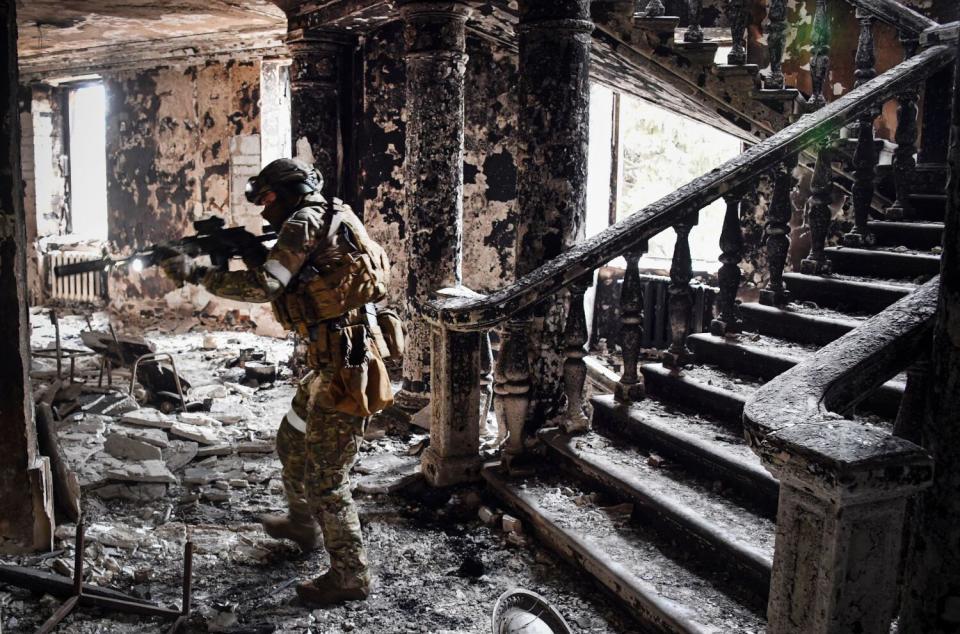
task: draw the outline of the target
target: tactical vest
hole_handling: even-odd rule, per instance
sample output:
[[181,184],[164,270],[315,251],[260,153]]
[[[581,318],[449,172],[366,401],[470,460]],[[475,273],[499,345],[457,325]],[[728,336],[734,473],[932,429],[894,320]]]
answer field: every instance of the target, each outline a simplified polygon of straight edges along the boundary
[[334,198],[331,204],[341,223],[340,233],[341,253],[332,259],[325,253],[322,261],[312,253],[298,272],[289,282],[284,293],[272,303],[274,314],[285,328],[295,330],[302,336],[312,342],[310,363],[322,362],[328,357],[334,344],[332,335],[348,326],[366,324],[383,357],[387,357],[389,346],[384,342],[375,311],[371,314],[373,303],[381,300],[386,296],[390,275],[389,260],[383,248],[370,238],[362,223],[347,205]]

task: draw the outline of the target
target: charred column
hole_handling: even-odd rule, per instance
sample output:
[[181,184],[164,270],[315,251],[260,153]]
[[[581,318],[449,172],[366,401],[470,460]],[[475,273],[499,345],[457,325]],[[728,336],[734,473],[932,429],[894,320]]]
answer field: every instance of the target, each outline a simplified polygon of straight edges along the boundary
[[0,7],[3,24],[0,63],[6,70],[0,109],[0,245],[0,357],[4,361],[0,369],[0,442],[3,458],[0,462],[0,553],[52,548],[53,534],[52,484],[49,463],[38,455],[29,378],[29,330],[26,267],[26,231],[21,174],[18,97],[17,33],[15,2],[3,2]]
[[295,157],[314,165],[324,176],[323,195],[344,197],[344,157],[345,153],[344,132],[344,79],[353,45],[353,36],[334,29],[291,29],[286,41],[292,60],[290,76],[291,94],[291,129]]
[[[407,110],[405,176],[407,230],[406,251],[408,262],[407,296],[411,302],[426,302],[437,289],[459,286],[461,282],[464,130],[464,86],[467,57],[465,53],[465,24],[470,10],[461,2],[430,0],[404,2],[399,6],[403,17],[406,48],[406,102]],[[430,385],[430,328],[411,311],[408,345],[404,360],[403,388],[399,403],[414,410],[427,401]]]
[[[518,248],[516,269],[517,277],[525,275],[573,246],[585,233],[589,108],[589,68],[592,25],[588,0],[519,0],[519,57],[520,87],[518,193]],[[564,294],[539,306],[533,318],[531,336],[534,349],[533,380],[533,416],[537,421],[557,412],[562,402],[563,335],[566,298]]]

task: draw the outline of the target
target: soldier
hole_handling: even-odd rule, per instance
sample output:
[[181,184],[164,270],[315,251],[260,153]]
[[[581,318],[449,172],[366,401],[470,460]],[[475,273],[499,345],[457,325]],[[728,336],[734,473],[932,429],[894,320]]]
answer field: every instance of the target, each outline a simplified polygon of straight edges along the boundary
[[[290,408],[281,423],[276,439],[289,511],[287,516],[262,516],[265,531],[272,537],[293,539],[304,551],[315,549],[321,537],[330,557],[330,569],[316,580],[299,583],[296,594],[308,604],[322,605],[367,598],[371,583],[358,515],[352,499],[348,474],[363,436],[366,409],[343,401],[345,389],[339,373],[365,345],[370,367],[383,367],[374,338],[375,318],[371,319],[372,303],[384,297],[390,268],[383,249],[373,241],[348,206],[336,199],[329,203],[321,196],[322,176],[311,167],[297,160],[278,158],[247,183],[247,200],[265,207],[261,214],[278,233],[278,239],[261,266],[249,261],[247,270],[232,271],[210,270],[181,255],[161,263],[166,274],[177,283],[199,283],[218,296],[248,302],[270,302],[279,321],[308,340],[307,360],[311,373],[301,381]],[[388,381],[383,402],[369,407],[380,408],[390,399]],[[366,365],[354,362],[347,372]]]

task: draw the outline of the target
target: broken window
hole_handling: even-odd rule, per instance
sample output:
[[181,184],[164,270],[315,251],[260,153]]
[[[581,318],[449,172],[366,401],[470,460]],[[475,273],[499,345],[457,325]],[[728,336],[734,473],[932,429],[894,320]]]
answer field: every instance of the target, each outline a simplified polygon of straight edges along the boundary
[[82,239],[106,241],[108,232],[107,217],[105,129],[106,119],[106,107],[105,90],[101,81],[85,83],[70,89],[68,107],[69,117],[70,213],[72,235]]

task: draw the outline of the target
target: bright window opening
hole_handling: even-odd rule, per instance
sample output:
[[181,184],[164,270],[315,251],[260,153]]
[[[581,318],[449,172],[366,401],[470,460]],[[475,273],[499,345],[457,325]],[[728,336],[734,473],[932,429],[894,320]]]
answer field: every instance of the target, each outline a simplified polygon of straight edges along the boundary
[[[590,173],[588,183],[588,235],[600,231],[613,221],[622,220],[741,153],[743,144],[738,138],[709,126],[627,95],[616,95],[604,86],[594,86],[591,95]],[[701,210],[698,224],[691,232],[690,241],[694,270],[712,273],[719,269],[719,237],[726,205],[722,199]],[[641,269],[669,271],[676,237],[675,231],[668,229],[650,240],[648,253],[640,262]],[[623,267],[625,263],[621,257],[612,264]],[[611,178],[611,169],[617,169],[617,178]]]
[[79,238],[93,240],[106,240],[108,233],[106,183],[106,152],[105,141],[106,101],[103,83],[89,83],[73,89],[69,92],[69,141],[71,234]]
[[265,166],[274,160],[280,158],[292,157],[290,81],[289,75],[290,65],[289,60],[263,60],[261,67],[261,165]]

